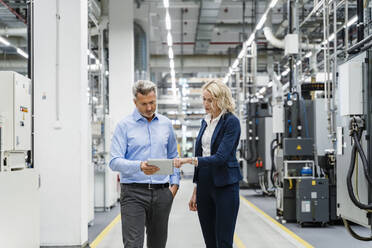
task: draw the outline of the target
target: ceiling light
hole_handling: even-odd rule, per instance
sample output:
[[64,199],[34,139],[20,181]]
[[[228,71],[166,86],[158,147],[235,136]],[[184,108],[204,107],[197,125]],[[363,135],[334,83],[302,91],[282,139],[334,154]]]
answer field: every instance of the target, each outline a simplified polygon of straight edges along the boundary
[[242,49],[240,53],[239,54],[238,58],[241,59],[245,56],[246,53],[246,49]]
[[273,81],[270,81],[267,86],[269,88],[271,88],[273,85]]
[[266,21],[267,17],[266,13],[265,13],[260,20],[256,27],[256,31],[257,30],[263,29],[262,28]]
[[246,43],[247,43],[247,46],[250,46],[254,40],[255,38],[255,33],[252,33]]
[[272,0],[269,6],[269,8],[274,8],[278,1],[279,0]]
[[163,0],[163,3],[165,8],[169,8],[169,0]]
[[171,69],[170,73],[172,78],[175,78],[175,70],[173,69]]
[[266,91],[266,87],[264,87],[260,89],[259,92],[260,94],[264,94]]
[[165,20],[166,28],[168,31],[171,30],[171,21],[170,16],[168,10],[166,12]]
[[355,16],[348,21],[347,26],[348,27],[354,24],[358,21],[358,16],[357,15]]
[[285,76],[288,75],[288,74],[290,71],[289,67],[287,70],[286,68],[286,70],[282,72],[281,76]]
[[305,56],[306,58],[310,58],[312,56],[312,52],[308,52]]
[[239,65],[239,61],[240,60],[236,59],[233,64],[232,67],[232,69],[236,69]]
[[174,60],[172,59],[170,59],[170,68],[174,70],[174,65],[175,67],[174,63]]
[[173,59],[174,57],[174,55],[172,47],[169,47],[169,52],[168,50],[169,54],[169,59]]
[[295,64],[298,66],[302,64],[302,61],[300,60]]
[[0,38],[0,42],[6,46],[9,46],[10,44],[5,38],[1,37]]
[[167,37],[167,42],[168,46],[172,46],[173,45],[173,41],[172,36],[170,32],[168,32]]
[[18,48],[16,50],[18,54],[19,54],[24,57],[28,59],[28,54],[23,51],[22,49]]

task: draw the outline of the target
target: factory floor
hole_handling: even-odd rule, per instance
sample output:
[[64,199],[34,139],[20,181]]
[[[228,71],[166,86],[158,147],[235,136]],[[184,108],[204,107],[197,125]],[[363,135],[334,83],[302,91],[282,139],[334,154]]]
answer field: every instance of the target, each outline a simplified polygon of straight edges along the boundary
[[[252,190],[241,190],[241,201],[234,240],[234,248],[264,248],[319,247],[336,247],[340,248],[345,247],[371,247],[371,243],[358,241],[352,238],[346,231],[343,226],[311,227],[300,228],[296,223],[287,223],[284,226],[275,220],[275,197],[265,197],[259,192]],[[200,248],[205,247],[202,236],[196,213],[189,211],[187,205],[193,189],[193,184],[190,176],[186,176],[181,182],[181,187],[174,201],[169,222],[169,228],[167,248]],[[95,248],[112,248],[123,247],[121,239],[120,209],[117,205],[109,212],[96,214],[94,225],[89,228],[89,239],[90,247]],[[354,227],[355,230],[364,235],[369,235],[365,228],[358,227]]]

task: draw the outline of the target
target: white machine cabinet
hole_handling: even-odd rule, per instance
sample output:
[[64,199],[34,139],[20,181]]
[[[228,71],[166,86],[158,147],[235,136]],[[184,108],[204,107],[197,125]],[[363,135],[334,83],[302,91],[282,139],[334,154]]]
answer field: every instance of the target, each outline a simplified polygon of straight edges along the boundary
[[1,157],[0,170],[6,170],[21,169],[26,167],[25,159],[27,151],[31,150],[31,80],[15,72],[7,71],[0,71],[0,114],[1,142],[1,149],[2,155]]

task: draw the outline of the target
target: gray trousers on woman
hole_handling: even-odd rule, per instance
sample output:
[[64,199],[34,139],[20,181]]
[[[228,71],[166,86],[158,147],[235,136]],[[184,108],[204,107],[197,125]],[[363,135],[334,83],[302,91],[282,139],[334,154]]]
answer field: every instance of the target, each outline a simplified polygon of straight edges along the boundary
[[146,226],[147,244],[147,248],[165,248],[167,239],[168,227],[168,221],[173,199],[173,195],[168,187],[156,189],[149,189],[128,184],[121,184],[121,200],[120,198],[121,208],[122,235],[124,246],[126,248],[142,248],[144,243],[144,232]]

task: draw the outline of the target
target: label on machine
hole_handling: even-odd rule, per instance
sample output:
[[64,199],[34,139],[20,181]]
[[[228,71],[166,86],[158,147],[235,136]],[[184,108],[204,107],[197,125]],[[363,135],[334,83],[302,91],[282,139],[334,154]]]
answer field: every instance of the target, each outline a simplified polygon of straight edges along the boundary
[[305,212],[306,213],[310,212],[310,201],[302,201],[301,204],[302,202],[301,212]]

